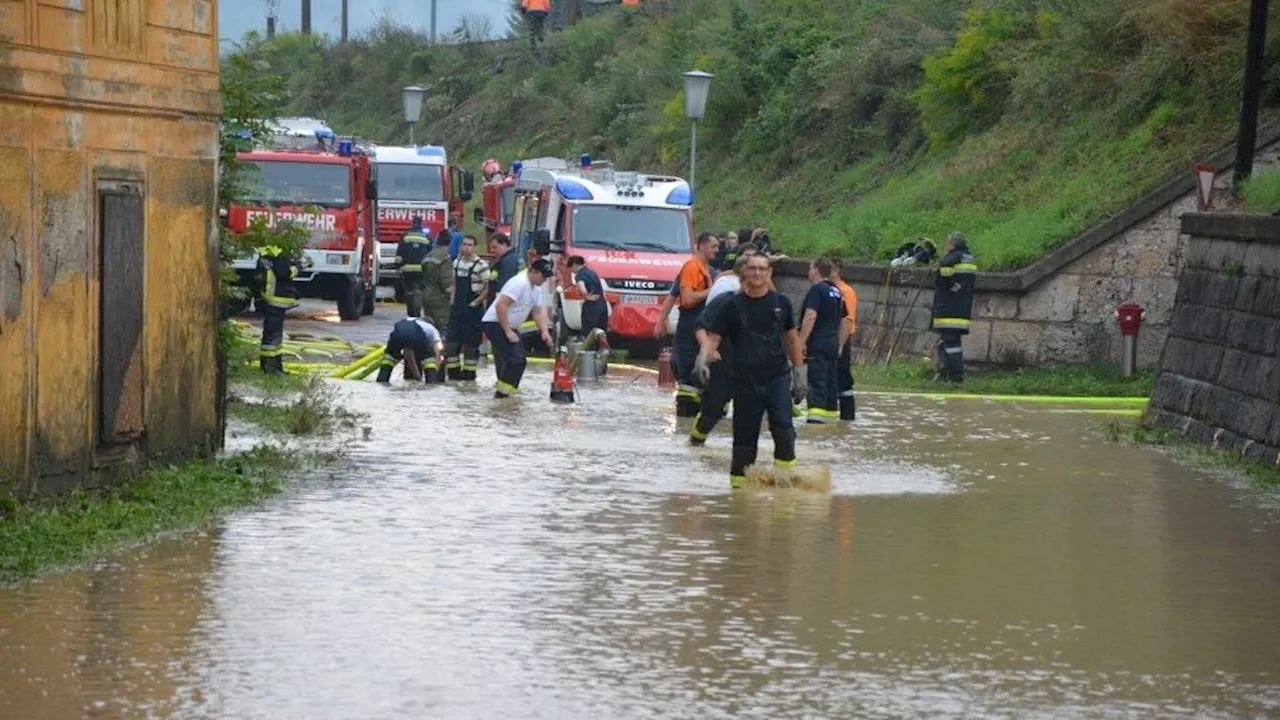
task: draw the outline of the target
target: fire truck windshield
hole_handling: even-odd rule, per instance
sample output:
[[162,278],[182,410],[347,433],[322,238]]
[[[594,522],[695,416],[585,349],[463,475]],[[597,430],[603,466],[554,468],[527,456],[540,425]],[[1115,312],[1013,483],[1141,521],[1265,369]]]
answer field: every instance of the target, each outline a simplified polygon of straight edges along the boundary
[[687,213],[682,210],[651,207],[596,205],[574,205],[573,210],[571,244],[585,248],[599,248],[640,252],[691,253],[692,246]]
[[438,165],[378,163],[379,200],[396,201],[444,201],[443,167]]
[[252,161],[246,169],[245,201],[277,204],[312,204],[329,207],[346,207],[350,205],[350,167],[346,165],[284,161]]

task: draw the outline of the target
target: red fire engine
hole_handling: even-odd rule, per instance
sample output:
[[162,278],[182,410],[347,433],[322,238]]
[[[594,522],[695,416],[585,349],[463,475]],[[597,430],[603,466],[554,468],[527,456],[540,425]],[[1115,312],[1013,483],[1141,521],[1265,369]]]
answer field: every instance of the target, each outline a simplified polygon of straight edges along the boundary
[[[251,172],[245,201],[231,206],[226,220],[229,230],[243,232],[257,217],[264,217],[271,226],[280,221],[300,222],[312,235],[304,250],[310,265],[296,280],[300,296],[336,300],[341,319],[354,320],[374,312],[378,268],[373,249],[378,227],[373,204],[378,192],[371,145],[355,138],[339,137],[320,121],[310,118],[281,118],[269,143],[236,155],[239,160],[257,166],[257,172]],[[241,276],[242,283],[252,286],[257,257],[238,258],[233,264]]]

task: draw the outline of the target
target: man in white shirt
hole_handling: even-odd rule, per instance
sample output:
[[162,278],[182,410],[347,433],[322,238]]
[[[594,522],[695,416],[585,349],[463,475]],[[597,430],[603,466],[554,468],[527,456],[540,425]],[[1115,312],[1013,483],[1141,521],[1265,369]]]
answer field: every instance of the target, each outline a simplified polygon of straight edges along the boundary
[[526,272],[518,274],[507,281],[499,293],[496,301],[483,315],[483,330],[492,347],[498,379],[495,394],[496,398],[510,397],[516,393],[526,365],[526,359],[519,327],[531,314],[539,330],[542,340],[550,347],[554,347],[546,318],[547,295],[542,286],[553,273],[551,263],[545,259],[538,259],[532,263]]
[[431,318],[420,318],[415,307],[409,316],[395,323],[387,342],[377,381],[379,383],[388,383],[395,366],[403,359],[405,363],[405,379],[422,380],[429,383],[437,381],[440,377],[438,371],[443,361],[443,341]]

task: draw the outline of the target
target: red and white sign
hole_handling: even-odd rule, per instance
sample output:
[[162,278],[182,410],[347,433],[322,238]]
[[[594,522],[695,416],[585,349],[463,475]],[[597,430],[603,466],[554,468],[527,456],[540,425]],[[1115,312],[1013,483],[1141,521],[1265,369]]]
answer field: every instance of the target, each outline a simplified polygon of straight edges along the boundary
[[379,206],[377,218],[381,221],[410,221],[415,214],[423,218],[424,223],[430,224],[440,222],[440,209],[425,209],[386,207]]
[[332,231],[336,230],[337,216],[329,214],[307,213],[282,211],[276,212],[261,210],[246,211],[246,224],[251,224],[255,219],[262,217],[267,219],[268,226],[274,228],[277,222],[284,221],[290,221],[301,225],[309,230],[315,230]]
[[1207,211],[1212,209],[1213,200],[1212,195],[1214,182],[1218,171],[1212,164],[1202,163],[1195,166],[1194,171],[1196,178],[1198,204],[1200,211]]

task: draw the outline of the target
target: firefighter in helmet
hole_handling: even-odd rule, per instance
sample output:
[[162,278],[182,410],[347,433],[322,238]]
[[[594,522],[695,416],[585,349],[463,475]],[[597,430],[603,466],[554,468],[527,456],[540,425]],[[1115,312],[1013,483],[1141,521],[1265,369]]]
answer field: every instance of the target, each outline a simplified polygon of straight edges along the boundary
[[260,299],[263,318],[263,328],[259,354],[261,371],[270,374],[284,374],[282,352],[285,312],[296,307],[298,294],[293,280],[304,267],[301,262],[287,254],[279,246],[266,246],[259,251],[258,268],[262,278]]
[[495,158],[489,158],[484,161],[481,170],[483,179],[487,182],[491,182],[503,179],[500,164]]
[[430,241],[423,227],[421,215],[413,215],[411,229],[402,236],[397,249],[396,266],[400,269],[402,286],[408,313],[416,317],[421,313],[424,288],[423,268],[422,264],[430,249]]
[[965,371],[961,338],[970,331],[977,267],[974,257],[969,250],[965,236],[958,232],[953,232],[947,238],[945,248],[946,252],[940,262],[935,281],[935,293],[932,309],[931,329],[941,336],[938,343],[939,379],[955,383],[963,383]]

